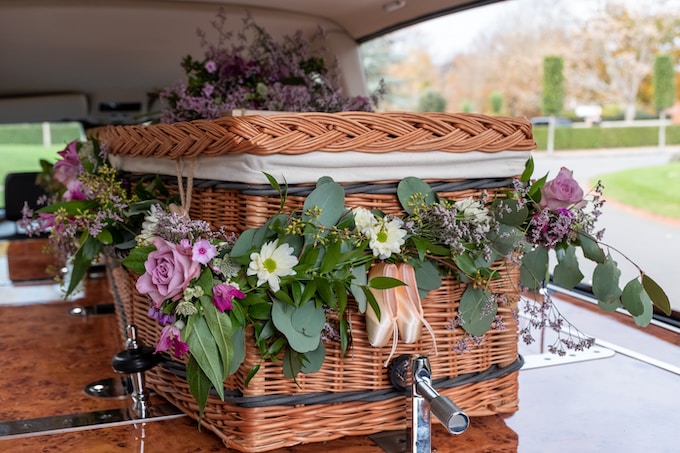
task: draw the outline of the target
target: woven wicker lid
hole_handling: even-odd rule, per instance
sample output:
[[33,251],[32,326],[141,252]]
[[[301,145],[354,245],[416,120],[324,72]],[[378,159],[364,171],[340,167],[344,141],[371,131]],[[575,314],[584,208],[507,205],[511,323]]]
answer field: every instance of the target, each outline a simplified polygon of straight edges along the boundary
[[477,114],[340,112],[336,113],[291,113],[262,116],[223,117],[218,119],[167,124],[120,126],[110,126],[96,130],[98,137],[111,154],[138,157],[159,157],[170,159],[209,157],[246,153],[258,155],[280,154],[297,155],[317,151],[332,152],[357,151],[366,153],[443,151],[456,153],[474,151],[494,153],[500,151],[528,151],[536,148],[529,119],[523,118],[489,116]]

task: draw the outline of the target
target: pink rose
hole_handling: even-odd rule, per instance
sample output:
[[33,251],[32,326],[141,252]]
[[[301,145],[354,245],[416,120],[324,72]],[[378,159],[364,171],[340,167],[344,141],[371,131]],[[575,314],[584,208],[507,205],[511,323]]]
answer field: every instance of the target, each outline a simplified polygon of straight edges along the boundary
[[139,292],[148,295],[158,309],[166,299],[178,300],[192,279],[198,276],[201,267],[199,263],[192,261],[191,256],[179,249],[177,245],[156,237],[153,242],[157,250],[150,252],[145,264],[146,272],[137,280],[136,287]]
[[556,177],[552,180],[547,182],[542,189],[542,197],[539,205],[543,208],[554,210],[562,208],[567,208],[582,201],[583,199],[583,191],[572,175],[574,173],[563,166]]

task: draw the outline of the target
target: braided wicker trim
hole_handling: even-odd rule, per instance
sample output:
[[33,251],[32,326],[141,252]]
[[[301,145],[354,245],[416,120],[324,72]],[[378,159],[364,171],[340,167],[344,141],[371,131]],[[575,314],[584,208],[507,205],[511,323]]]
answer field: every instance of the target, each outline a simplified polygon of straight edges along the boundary
[[214,120],[206,120],[169,124],[121,126],[109,126],[96,131],[100,140],[112,154],[145,157],[162,157],[170,159],[208,157],[246,153],[261,155],[280,153],[294,155],[317,151],[332,152],[355,151],[370,153],[381,153],[397,151],[419,152],[436,150],[450,152],[467,152],[472,151],[497,152],[505,150],[528,151],[536,148],[530,122],[525,118],[495,117],[476,114],[339,112],[341,113],[301,113],[264,116],[224,117]]

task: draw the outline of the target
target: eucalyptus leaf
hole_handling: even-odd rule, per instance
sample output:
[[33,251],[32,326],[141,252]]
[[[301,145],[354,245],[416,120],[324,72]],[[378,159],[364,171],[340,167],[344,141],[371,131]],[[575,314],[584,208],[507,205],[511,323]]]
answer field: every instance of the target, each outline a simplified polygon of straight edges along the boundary
[[578,260],[575,253],[576,249],[570,245],[566,249],[562,249],[557,253],[558,263],[555,267],[553,273],[553,282],[565,289],[572,289],[583,280],[584,276],[579,268]]
[[291,379],[295,378],[296,375],[301,372],[302,368],[302,359],[301,354],[289,348],[284,352],[284,356],[282,362],[282,369],[284,377]]
[[415,177],[406,177],[399,182],[397,189],[397,195],[403,209],[409,214],[414,214],[414,207],[411,203],[412,196],[416,194],[421,194],[425,196],[425,204],[430,205],[435,203],[437,198],[435,193],[429,185],[420,179]]
[[306,374],[316,372],[320,370],[323,365],[325,358],[326,353],[326,349],[324,343],[320,342],[318,347],[316,350],[305,353],[302,362],[302,366],[301,371]]
[[[644,303],[642,299],[642,293],[644,293],[644,289],[641,283],[637,279],[633,279],[626,284],[622,292],[621,298],[621,302],[624,308],[633,316],[639,316],[643,314],[645,310]],[[645,292],[646,299],[649,299]]]
[[490,246],[495,253],[496,256],[491,258],[494,260],[507,256],[515,249],[515,245],[521,241],[524,236],[522,232],[516,228],[508,225],[500,224],[498,233],[490,232],[489,233],[488,237],[491,242]]
[[642,284],[646,292],[655,306],[668,316],[672,315],[672,308],[668,297],[664,290],[650,277],[646,274],[642,274]]
[[503,225],[516,227],[523,224],[529,215],[529,211],[526,204],[520,204],[519,200],[511,199],[495,199],[492,204],[492,210],[498,213],[496,217],[499,222]]
[[497,312],[498,306],[491,294],[479,288],[468,286],[461,297],[459,308],[459,312],[461,320],[461,327],[472,336],[481,336],[489,330]]
[[328,176],[321,176],[317,181],[317,186],[328,183],[333,183],[334,181],[332,177]]
[[308,352],[316,349],[320,341],[320,334],[325,324],[325,314],[323,308],[317,308],[312,300],[301,307],[294,307],[277,300],[272,301],[272,320],[276,328],[285,336],[288,341],[290,346],[296,351],[302,353]]
[[599,307],[604,311],[613,311],[621,306],[620,298],[622,293],[619,287],[619,280],[621,272],[616,263],[609,254],[604,263],[598,264],[593,271],[592,286],[593,293],[598,300]]
[[642,291],[640,295],[640,300],[642,303],[643,310],[641,314],[637,316],[634,316],[634,322],[639,326],[644,327],[648,326],[653,318],[654,311],[652,301],[646,291]]
[[182,339],[189,345],[191,354],[212,384],[215,389],[222,400],[224,399],[224,391],[223,382],[226,377],[217,346],[205,318],[198,316],[191,316],[188,321],[192,326],[191,334]]
[[[316,219],[316,223],[327,227],[331,227],[336,224],[346,211],[345,204],[345,196],[344,189],[338,184],[334,182],[328,182],[318,186],[306,197],[303,207],[304,212],[310,211],[316,208],[320,210],[320,214]],[[303,220],[311,220],[307,214],[303,214]]]
[[579,232],[579,241],[585,257],[590,260],[599,263],[604,263],[606,259],[606,255],[599,245],[597,241],[590,235],[584,232]]
[[420,289],[427,291],[435,290],[441,287],[442,279],[439,270],[430,260],[422,262],[421,266],[414,266],[414,270],[419,290]]
[[541,288],[548,273],[549,257],[548,250],[543,247],[537,247],[537,248],[524,254],[521,267],[520,268],[520,281],[523,286],[531,289]]
[[238,257],[247,257],[249,263],[249,257],[252,250],[254,246],[254,237],[257,229],[251,228],[241,233],[233,246],[230,254],[233,259],[235,259]]

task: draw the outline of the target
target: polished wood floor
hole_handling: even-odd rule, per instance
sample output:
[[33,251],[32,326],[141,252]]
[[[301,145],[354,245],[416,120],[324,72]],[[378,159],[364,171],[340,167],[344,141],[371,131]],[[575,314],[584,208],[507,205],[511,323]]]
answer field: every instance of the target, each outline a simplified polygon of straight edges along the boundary
[[[606,358],[525,369],[520,372],[520,410],[511,416],[473,417],[470,428],[460,436],[450,436],[435,425],[432,445],[435,452],[680,452],[680,440],[676,435],[680,420],[680,334],[655,327],[644,331],[631,326],[624,318],[600,315],[581,305],[564,300],[559,306],[572,322],[597,338]],[[113,314],[75,316],[68,311],[77,306],[89,307],[112,301],[104,274],[94,274],[88,280],[82,297],[72,301],[61,301],[58,288],[48,282],[30,279],[43,276],[45,257],[36,252],[39,242],[19,241],[15,243],[0,242],[0,352],[3,364],[0,376],[0,423],[128,407],[129,399],[95,398],[84,393],[85,386],[101,379],[118,377],[111,367],[111,358],[123,347],[117,320]],[[21,437],[0,437],[0,452],[143,452],[148,453],[228,451],[214,434],[198,430],[194,421],[184,416],[168,420],[73,430],[46,435],[38,433]],[[321,444],[308,444],[282,449],[276,452],[383,452],[371,439],[359,435]],[[558,362],[555,357],[542,356],[535,345],[523,351],[528,364]]]

